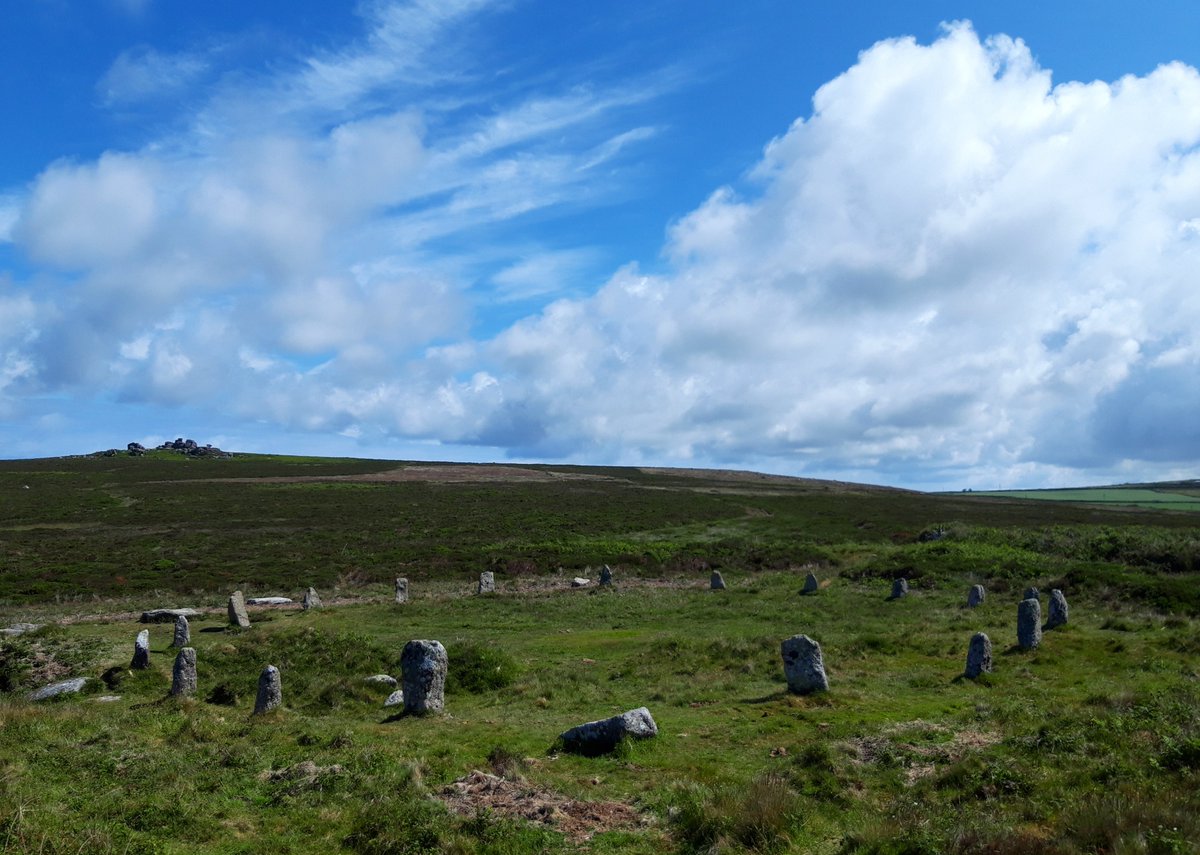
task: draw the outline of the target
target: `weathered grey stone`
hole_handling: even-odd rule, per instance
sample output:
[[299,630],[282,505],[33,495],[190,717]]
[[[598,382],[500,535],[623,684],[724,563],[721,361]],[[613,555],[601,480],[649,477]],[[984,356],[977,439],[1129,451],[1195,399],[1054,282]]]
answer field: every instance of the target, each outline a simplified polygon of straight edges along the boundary
[[86,676],[57,682],[41,687],[30,694],[29,699],[33,701],[40,701],[61,695],[77,693],[83,689],[87,682]]
[[262,714],[277,708],[282,705],[282,696],[280,672],[274,665],[267,665],[260,674],[255,705],[254,714]]
[[823,659],[819,643],[804,634],[785,639],[780,646],[788,687],[793,693],[804,694],[828,690],[828,680],[823,664]]
[[279,596],[269,596],[265,597],[254,597],[246,600],[247,605],[254,605],[258,606],[267,605],[282,605],[289,604],[294,601],[290,598]]
[[170,696],[188,696],[194,693],[197,687],[196,652],[193,647],[183,647],[177,655],[172,669],[172,684],[170,690]]
[[403,604],[408,602],[408,582],[407,578],[400,577],[395,579],[395,604]]
[[173,637],[172,646],[176,648],[182,648],[190,645],[190,625],[187,617],[181,615],[176,618]]
[[403,690],[397,689],[396,691],[392,692],[384,702],[384,707],[392,707],[402,705],[404,701],[404,695]]
[[589,579],[581,577],[575,577],[572,581],[572,587],[577,588],[590,586],[591,583]]
[[726,589],[726,585],[720,572],[720,571],[715,570],[711,572],[710,581],[710,590],[722,590]]
[[480,573],[478,585],[478,594],[494,593],[495,589],[494,573],[491,571],[484,571]]
[[968,594],[967,603],[969,607],[974,608],[983,603],[986,597],[986,592],[984,588],[981,584],[976,584],[971,587]]
[[94,698],[94,702],[105,703],[109,703],[116,702],[121,700],[121,696],[117,695],[102,695]]
[[307,610],[315,608],[322,608],[322,603],[318,593],[315,588],[309,587],[306,591],[302,601],[302,610]]
[[806,576],[802,591],[803,594],[809,594],[816,593],[819,589],[819,584],[817,578],[814,573],[809,572]]
[[1017,633],[1019,646],[1025,650],[1033,649],[1040,644],[1042,634],[1041,623],[1041,611],[1039,599],[1029,598],[1021,601],[1018,605]]
[[242,593],[239,589],[230,596],[228,604],[228,617],[229,625],[247,629],[251,625],[246,610],[246,604]]
[[364,678],[364,682],[375,685],[385,685],[394,689],[398,684],[397,679],[387,674],[377,674]]
[[608,587],[613,585],[613,576],[611,568],[606,564],[604,564],[599,577],[599,585]]
[[897,599],[905,597],[909,590],[909,585],[907,579],[899,578],[893,581],[890,597],[890,599]]
[[174,622],[178,616],[183,616],[189,618],[193,618],[201,615],[201,612],[192,608],[162,608],[148,611],[141,613],[140,622],[145,623],[167,623]]
[[1037,587],[1031,586],[1024,590],[1024,593],[1021,599],[1039,599],[1040,593]]
[[9,636],[18,636],[26,633],[35,631],[41,628],[43,624],[23,623],[17,623],[5,628],[0,629],[0,633]]
[[421,715],[440,712],[444,709],[444,691],[448,662],[447,654],[442,644],[434,640],[412,640],[407,643],[402,651],[401,660],[404,702],[404,713],[412,715]]
[[562,751],[590,756],[596,756],[614,751],[625,738],[645,739],[657,736],[658,729],[647,707],[641,707],[610,718],[585,723],[567,730],[559,736],[558,744]]
[[130,665],[130,669],[135,670],[143,670],[149,668],[149,630],[143,630],[138,633],[135,642],[135,651]]
[[1068,605],[1064,595],[1060,589],[1052,589],[1049,602],[1049,612],[1046,627],[1050,629],[1065,625],[1068,621]]
[[968,649],[965,672],[966,678],[975,679],[982,673],[992,671],[992,645],[988,636],[982,632],[977,632],[971,638]]

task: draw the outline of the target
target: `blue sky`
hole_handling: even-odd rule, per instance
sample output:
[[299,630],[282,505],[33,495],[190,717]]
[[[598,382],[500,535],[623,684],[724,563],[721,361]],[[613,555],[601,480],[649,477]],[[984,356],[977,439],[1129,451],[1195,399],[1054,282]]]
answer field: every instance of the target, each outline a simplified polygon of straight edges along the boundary
[[0,34],[4,142],[0,149],[0,457],[50,456],[185,436],[235,449],[437,459],[722,466],[930,488],[1034,486],[1195,477],[1200,447],[1200,74],[1200,7],[1191,2],[1128,4],[691,2],[572,4],[524,1],[183,3],[154,0],[16,0]]

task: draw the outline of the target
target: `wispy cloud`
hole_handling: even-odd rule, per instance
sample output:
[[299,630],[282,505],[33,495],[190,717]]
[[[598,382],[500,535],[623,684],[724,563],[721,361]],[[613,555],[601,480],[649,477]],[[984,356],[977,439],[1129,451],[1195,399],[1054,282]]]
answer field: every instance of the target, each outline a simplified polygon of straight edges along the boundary
[[110,106],[165,98],[178,93],[191,85],[209,70],[210,64],[205,54],[188,52],[173,54],[163,54],[150,47],[142,46],[121,53],[97,84],[97,90],[103,102]]

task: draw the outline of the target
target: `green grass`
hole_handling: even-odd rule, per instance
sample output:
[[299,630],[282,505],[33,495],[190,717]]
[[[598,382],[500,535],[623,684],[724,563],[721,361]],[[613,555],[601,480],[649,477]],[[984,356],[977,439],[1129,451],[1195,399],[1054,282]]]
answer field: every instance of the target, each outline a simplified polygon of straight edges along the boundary
[[1114,487],[1108,488],[1052,489],[1035,490],[973,491],[972,496],[1045,501],[1056,501],[1163,509],[1163,510],[1200,511],[1200,497],[1194,494],[1148,489]]

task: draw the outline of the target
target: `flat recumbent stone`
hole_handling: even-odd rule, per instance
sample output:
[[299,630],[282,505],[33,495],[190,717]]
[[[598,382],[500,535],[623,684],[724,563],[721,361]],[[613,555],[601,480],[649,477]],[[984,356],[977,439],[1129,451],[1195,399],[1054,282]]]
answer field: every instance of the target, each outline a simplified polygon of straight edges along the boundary
[[612,752],[626,738],[645,739],[657,736],[658,729],[647,707],[640,707],[610,718],[584,723],[568,730],[559,735],[558,744],[562,751],[590,756],[597,756]]

